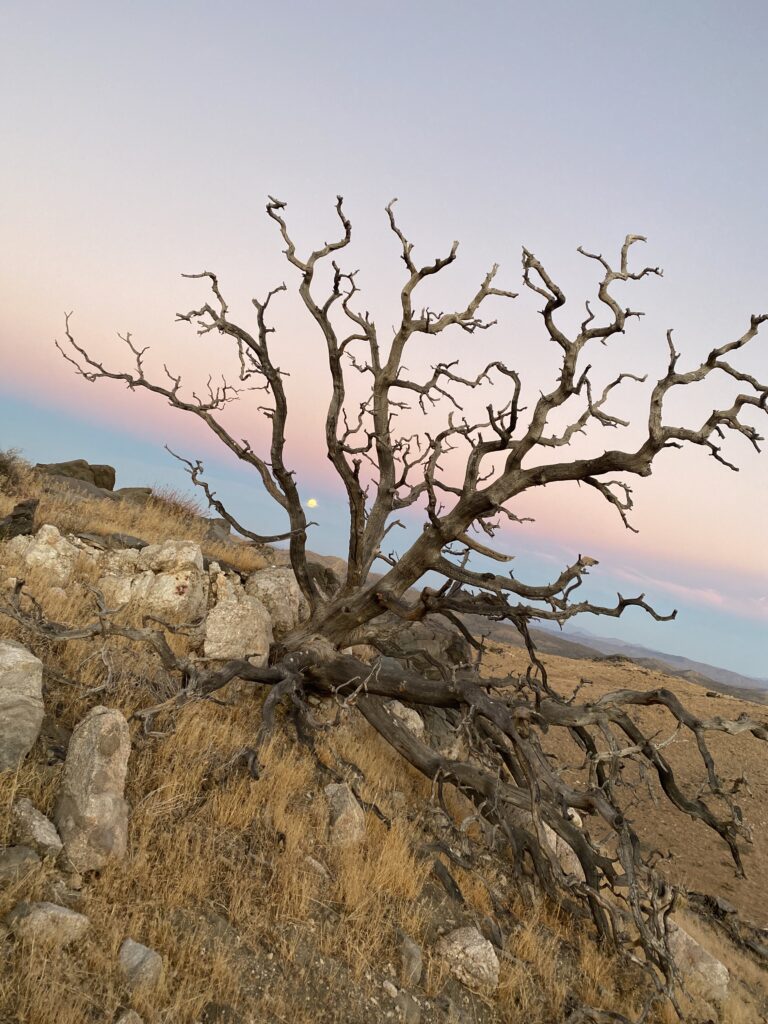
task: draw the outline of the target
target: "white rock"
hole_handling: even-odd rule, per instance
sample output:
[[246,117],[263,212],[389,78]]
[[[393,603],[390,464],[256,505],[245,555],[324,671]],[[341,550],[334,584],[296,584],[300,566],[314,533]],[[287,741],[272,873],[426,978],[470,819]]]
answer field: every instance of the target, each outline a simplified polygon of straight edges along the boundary
[[23,646],[12,641],[0,641],[0,771],[16,769],[34,744],[39,734],[44,714],[42,695],[42,662]]
[[220,573],[211,583],[215,603],[206,620],[204,650],[204,657],[214,659],[241,659],[248,658],[256,665],[266,665],[273,638],[271,618],[264,604],[256,597],[246,594],[241,586]]
[[28,903],[24,902],[17,905],[6,917],[6,921],[13,933],[21,939],[45,946],[62,947],[78,940],[84,935],[90,924],[86,916],[49,902]]
[[389,712],[404,725],[406,729],[419,739],[423,739],[425,732],[425,725],[420,715],[415,710],[404,705],[400,702],[396,700],[387,701],[386,707]]
[[181,569],[170,572],[156,574],[144,574],[136,579],[143,581],[131,598],[136,601],[146,613],[160,617],[173,616],[187,622],[197,621],[203,617],[207,608],[208,586],[207,577],[195,569]]
[[6,546],[7,553],[22,560],[29,570],[39,569],[44,570],[47,582],[55,586],[64,586],[70,581],[77,559],[82,556],[88,557],[83,548],[62,537],[58,529],[52,525],[43,525],[34,536],[20,536],[12,539]]
[[187,570],[196,570],[203,573],[203,558],[201,549],[199,544],[186,540],[168,540],[161,544],[149,545],[140,550],[136,565],[139,570],[150,570],[156,573],[171,573]]
[[335,846],[345,846],[355,844],[363,838],[366,824],[365,813],[347,784],[331,784],[326,786],[324,791],[328,800],[329,812],[329,836],[331,844]]
[[398,994],[398,990],[394,984],[390,980],[385,980],[382,985],[384,992],[391,998],[396,998]]
[[156,574],[150,570],[141,571],[134,575],[105,575],[99,579],[98,586],[104,595],[108,607],[114,608],[131,602],[144,613],[162,618],[173,618],[187,622],[195,622],[204,617],[207,608],[208,586],[207,577],[196,569],[181,569],[176,571]]
[[262,569],[250,575],[245,584],[245,593],[259,599],[267,609],[271,618],[275,634],[281,636],[293,630],[308,614],[308,606],[292,571],[289,567],[274,566]]
[[685,985],[707,1002],[716,1007],[721,1007],[727,999],[730,979],[728,968],[699,944],[691,935],[675,922],[670,922],[669,946],[675,960],[682,974]]
[[443,937],[437,944],[436,950],[445,961],[452,974],[468,988],[489,994],[496,990],[499,978],[499,961],[492,943],[483,937],[477,928],[470,926],[457,929]]
[[12,838],[15,842],[32,848],[42,857],[57,857],[62,849],[62,841],[53,823],[43,814],[26,798],[21,798],[14,803],[11,813]]
[[127,937],[120,947],[118,958],[120,968],[129,986],[133,990],[154,987],[159,981],[163,972],[163,960],[160,954],[148,947]]
[[119,711],[99,706],[92,709],[76,727],[70,741],[54,815],[65,849],[67,859],[73,868],[80,872],[101,868],[111,858],[122,858],[126,853],[128,828],[128,808],[123,795],[131,744],[128,723]]
[[131,575],[138,572],[139,549],[131,548],[132,549],[120,548],[112,551],[106,551],[101,555],[100,564],[105,573],[120,576]]

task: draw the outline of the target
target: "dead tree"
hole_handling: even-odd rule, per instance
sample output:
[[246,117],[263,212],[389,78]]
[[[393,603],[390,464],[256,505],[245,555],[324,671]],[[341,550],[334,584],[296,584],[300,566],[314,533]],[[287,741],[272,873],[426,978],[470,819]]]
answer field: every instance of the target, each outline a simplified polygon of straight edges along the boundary
[[[623,759],[643,761],[675,808],[719,833],[741,872],[740,844],[750,832],[706,745],[708,731],[749,732],[764,741],[768,734],[760,722],[698,719],[668,690],[622,690],[582,705],[555,691],[535,650],[529,626],[538,620],[561,624],[582,613],[618,617],[630,606],[664,620],[640,594],[604,607],[579,598],[579,588],[595,560],[581,555],[548,584],[525,583],[509,572],[485,570],[489,559],[501,564],[510,557],[497,548],[502,524],[516,520],[515,499],[529,490],[576,480],[607,500],[630,530],[631,478],[648,476],[660,451],[698,445],[724,466],[735,469],[720,447],[726,431],[734,431],[758,449],[761,437],[743,413],[767,411],[768,387],[730,360],[756,336],[767,315],[752,316],[745,332],[711,351],[701,363],[684,370],[669,331],[667,370],[651,389],[645,436],[637,446],[555,461],[541,457],[543,449],[563,449],[591,429],[627,426],[609,407],[615,391],[634,375],[620,374],[599,392],[591,385],[591,350],[624,332],[639,312],[620,306],[613,285],[662,274],[656,267],[631,270],[630,252],[643,236],[627,235],[617,261],[579,249],[598,268],[597,309],[588,304],[578,331],[569,333],[559,324],[566,294],[532,252],[522,250],[522,284],[541,298],[544,330],[560,355],[555,385],[523,410],[520,374],[498,359],[476,376],[461,376],[456,363],[438,361],[421,380],[405,370],[405,353],[426,336],[431,341],[454,328],[471,335],[492,326],[480,313],[489,300],[516,298],[495,285],[498,267],[494,264],[464,307],[447,313],[416,305],[418,289],[457,260],[457,244],[432,263],[419,264],[390,204],[385,210],[405,267],[398,322],[385,343],[373,318],[359,308],[356,272],[343,270],[337,260],[351,241],[351,224],[338,197],[339,237],[299,256],[285,220],[285,204],[271,197],[265,209],[278,228],[303,301],[327,350],[330,395],[325,418],[326,453],[345,490],[349,513],[346,575],[335,594],[318,587],[307,562],[307,520],[298,482],[285,457],[289,415],[283,371],[274,358],[268,314],[284,283],[253,303],[256,322],[250,330],[233,321],[215,273],[204,271],[212,298],[177,318],[231,342],[238,359],[239,381],[209,384],[206,395],[191,394],[169,369],[160,381],[146,375],[145,350],[124,334],[133,369],[111,371],[76,340],[68,316],[62,353],[87,380],[109,379],[151,392],[205,423],[227,449],[255,472],[265,490],[286,514],[285,533],[265,538],[237,520],[206,484],[200,461],[186,461],[192,480],[236,531],[256,542],[289,540],[291,566],[311,610],[307,620],[275,646],[267,669],[239,661],[215,666],[175,659],[156,624],[145,636],[180,675],[182,693],[205,696],[235,677],[272,687],[265,705],[263,732],[271,726],[278,703],[289,701],[305,731],[312,731],[306,695],[354,697],[363,716],[405,759],[440,785],[451,784],[471,800],[493,834],[505,840],[514,869],[534,871],[546,891],[590,912],[601,938],[643,960],[663,990],[671,993],[675,970],[667,945],[667,918],[675,895],[641,854],[638,837],[628,821],[617,780]],[[513,623],[530,651],[530,668],[522,678],[484,679],[473,661],[451,666],[398,649],[397,634],[404,624],[440,621],[476,652],[483,645],[470,626],[477,618]],[[473,757],[450,760],[407,732],[385,707],[389,698],[463,713],[471,727]],[[663,744],[643,732],[633,710],[650,705],[664,707],[674,727],[690,731],[701,754],[705,784],[695,792],[685,792],[663,752]],[[694,427],[668,422],[664,408],[669,393],[718,374],[736,395]],[[226,428],[221,411],[255,385],[269,429],[269,449],[261,453]],[[568,783],[541,747],[542,732],[565,729],[583,751],[589,779],[582,788]],[[423,513],[423,530],[398,558],[382,548],[399,515],[409,509]],[[576,852],[583,876],[566,875],[543,830],[546,825]],[[477,423],[462,412],[461,390],[485,388],[502,400],[489,398]],[[388,655],[372,664],[339,652],[366,643]],[[366,398],[353,412],[348,394],[349,373],[364,377]],[[409,408],[425,413],[423,432],[400,430],[401,413]],[[446,453],[462,453],[462,472],[444,470]],[[102,606],[94,632],[117,629]],[[565,428],[552,428],[553,413],[574,409]],[[427,572],[443,578],[442,586],[417,588]],[[597,843],[595,821],[614,839]],[[586,822],[579,828],[569,810],[576,809]],[[377,559],[385,564],[383,575],[371,574]],[[448,413],[435,429],[441,408]]]

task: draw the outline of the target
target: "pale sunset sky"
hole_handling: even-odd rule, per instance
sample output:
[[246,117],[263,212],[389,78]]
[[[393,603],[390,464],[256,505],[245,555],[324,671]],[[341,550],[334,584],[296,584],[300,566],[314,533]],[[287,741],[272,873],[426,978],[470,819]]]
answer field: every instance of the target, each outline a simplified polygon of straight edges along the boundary
[[[335,196],[343,194],[354,243],[343,255],[345,269],[359,269],[360,307],[374,312],[382,335],[396,317],[403,267],[383,209],[392,196],[417,258],[429,263],[460,239],[459,260],[423,300],[436,309],[461,308],[494,262],[500,263],[498,286],[522,292],[516,301],[488,303],[499,326],[481,335],[452,337],[405,360],[412,370],[460,357],[468,373],[497,358],[520,371],[528,395],[551,385],[557,354],[541,332],[538,298],[520,289],[521,246],[538,255],[570,299],[570,325],[596,290],[597,266],[576,253],[578,245],[615,259],[627,232],[649,237],[634,259],[664,268],[664,276],[616,291],[622,301],[647,315],[590,357],[599,381],[625,370],[650,377],[617,393],[611,409],[626,418],[644,416],[650,384],[667,368],[666,330],[673,327],[684,371],[747,328],[750,314],[768,312],[768,60],[768,6],[761,2],[572,3],[344,2],[48,2],[8,0],[0,6],[0,226],[0,448],[20,448],[34,462],[81,457],[116,465],[119,485],[188,484],[162,444],[205,461],[213,487],[256,531],[279,531],[285,524],[251,478],[190,420],[151,396],[77,378],[53,348],[69,309],[77,339],[113,369],[126,366],[116,332],[131,331],[156,369],[165,361],[193,385],[233,365],[216,336],[200,339],[173,318],[208,298],[201,282],[182,279],[180,273],[216,270],[234,318],[253,324],[251,300],[285,280],[290,292],[275,302],[275,348],[290,377],[289,454],[305,499],[316,498],[311,548],[343,555],[345,501],[326,460],[319,431],[327,388],[320,337],[295,297],[296,273],[286,264],[275,225],[263,212],[268,193],[288,202],[287,218],[301,253],[336,235]],[[585,618],[577,626],[768,679],[768,453],[759,457],[742,437],[730,437],[724,452],[742,468],[732,474],[698,449],[663,454],[649,479],[635,483],[634,536],[623,529],[613,509],[584,488],[549,488],[514,509],[537,519],[504,535],[518,577],[542,583],[581,552],[601,560],[589,579],[589,594],[600,601],[642,592],[661,610],[680,609],[676,623],[658,624],[636,612],[616,621]],[[669,403],[669,417],[693,427],[737,393],[724,376]],[[768,380],[768,329],[735,362],[746,371]],[[608,432],[596,425],[578,454],[631,443],[638,431]],[[253,395],[231,420],[243,436],[263,437]],[[767,417],[750,420],[765,434]]]

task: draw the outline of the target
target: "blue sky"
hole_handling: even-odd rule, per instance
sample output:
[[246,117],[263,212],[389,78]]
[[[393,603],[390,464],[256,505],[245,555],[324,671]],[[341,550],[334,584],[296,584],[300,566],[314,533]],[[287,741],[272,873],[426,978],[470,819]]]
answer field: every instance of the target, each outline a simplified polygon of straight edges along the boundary
[[[281,525],[237,468],[219,460],[207,440],[148,399],[77,381],[54,355],[64,310],[74,309],[78,336],[111,361],[114,331],[127,329],[193,375],[218,358],[174,326],[174,314],[200,298],[179,272],[216,268],[234,308],[247,317],[249,298],[290,277],[262,205],[268,192],[286,200],[300,245],[312,245],[333,232],[333,200],[342,192],[355,227],[354,259],[369,306],[387,324],[402,273],[381,209],[396,194],[401,218],[420,253],[429,259],[459,238],[461,259],[438,301],[464,299],[493,261],[501,263],[502,286],[519,288],[520,246],[534,249],[578,303],[594,289],[594,272],[575,252],[577,246],[615,253],[628,231],[648,235],[646,260],[663,265],[666,276],[638,290],[646,318],[604,356],[609,371],[663,372],[667,326],[690,361],[744,330],[750,313],[768,310],[766,63],[768,9],[763,3],[532,4],[394,3],[39,3],[29,0],[0,8],[0,126],[4,155],[0,170],[0,350],[0,444],[23,447],[36,460],[81,456],[118,465],[122,484],[182,480],[162,449],[163,440],[207,458],[222,494],[254,518],[258,529]],[[758,675],[766,675],[767,555],[763,521],[768,492],[768,463],[735,442],[729,450],[743,468],[734,476],[695,452],[667,458],[637,490],[639,539],[623,533],[602,511],[569,494],[535,506],[539,524],[519,540],[517,565],[545,575],[582,550],[602,558],[591,582],[595,595],[645,586],[658,605],[679,604],[679,622],[660,626],[635,615],[620,624],[584,621],[586,627]],[[287,299],[278,324],[294,370],[302,430],[293,442],[307,492],[319,496],[317,548],[338,551],[340,499],[308,430],[317,389],[317,338],[299,309]],[[482,351],[516,357],[532,388],[548,380],[553,356],[537,341],[535,307],[523,301],[499,312],[500,324]],[[687,417],[732,395],[721,383],[678,407]],[[739,364],[767,378],[766,341]],[[627,393],[627,413],[642,411],[642,393]],[[449,352],[471,357],[460,338]]]

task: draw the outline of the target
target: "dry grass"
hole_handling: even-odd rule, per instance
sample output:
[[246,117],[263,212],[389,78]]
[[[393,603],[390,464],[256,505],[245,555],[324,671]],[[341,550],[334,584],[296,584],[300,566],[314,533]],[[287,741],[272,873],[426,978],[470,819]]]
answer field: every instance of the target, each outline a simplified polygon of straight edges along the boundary
[[[65,892],[52,865],[42,864],[0,895],[0,919],[22,898],[62,901],[88,915],[92,925],[84,940],[57,954],[8,942],[5,962],[0,964],[0,1019],[31,1024],[76,1024],[112,1021],[119,1009],[134,1006],[148,1024],[193,1024],[208,1002],[226,1003],[260,1021],[373,1020],[369,1015],[327,1016],[330,1003],[370,988],[386,962],[397,964],[396,933],[400,928],[429,948],[446,907],[435,903],[431,856],[424,853],[431,788],[353,711],[338,726],[318,734],[317,755],[326,766],[357,784],[363,798],[391,817],[391,828],[368,813],[365,838],[355,846],[339,849],[328,844],[324,785],[330,780],[285,722],[259,757],[264,767],[258,782],[225,768],[230,757],[253,741],[260,724],[263,691],[237,694],[235,686],[226,703],[195,701],[156,719],[162,738],[144,738],[136,724],[126,795],[132,810],[128,856],[92,877],[79,891]],[[525,903],[498,859],[478,874],[449,865],[466,899],[465,918],[478,921],[492,911],[486,881],[502,894],[519,925],[508,937],[498,993],[488,1012],[506,1024],[548,1024],[562,1019],[571,998],[631,1015],[639,1009],[637,982],[558,907],[531,897]],[[52,812],[62,764],[47,762],[52,730],[71,730],[90,706],[103,702],[128,714],[167,695],[170,685],[149,649],[130,648],[119,639],[59,645],[26,634],[9,619],[0,617],[0,635],[23,641],[48,668],[46,706],[49,717],[37,746],[17,773],[0,774],[0,845],[9,843],[9,812],[14,800],[25,795],[43,812]],[[181,536],[201,540],[203,528],[182,504],[168,498],[142,507],[122,503],[82,501],[40,490],[40,480],[22,464],[7,468],[0,458],[0,474],[15,481],[0,494],[0,515],[21,496],[41,495],[40,521],[83,532],[128,532],[154,542]],[[129,993],[116,970],[117,952],[126,935],[159,950],[167,964],[163,986],[148,999]],[[40,574],[28,573],[28,585],[52,618],[73,623],[91,620],[93,599],[86,588],[94,570],[82,564],[77,585],[53,591]],[[706,936],[708,946],[754,991],[768,995],[753,966],[716,936]],[[332,999],[319,990],[307,949],[347,972]],[[733,1024],[755,1020],[755,1001],[740,987],[728,1011]],[[437,995],[446,978],[444,965],[426,955],[425,992]],[[473,812],[465,798],[446,787],[446,808],[458,826]],[[0,581],[17,570],[0,547]],[[110,667],[113,681],[107,692],[88,692],[102,684]],[[308,856],[326,867],[324,875],[308,864]],[[656,1022],[672,1021],[662,1008]],[[204,544],[214,558],[217,545]],[[247,548],[241,558],[257,557]]]
[[84,497],[38,473],[13,453],[0,453],[0,517],[7,515],[18,500],[37,497],[40,501],[35,522],[55,525],[62,533],[94,533],[102,535],[118,532],[137,536],[150,543],[159,543],[168,539],[185,538],[200,543],[204,554],[213,560],[227,561],[243,572],[255,571],[266,564],[264,554],[250,546],[217,542],[206,538],[207,524],[201,517],[203,510],[194,498],[181,492],[161,486],[153,491],[153,497],[144,505],[129,501],[99,500]]

